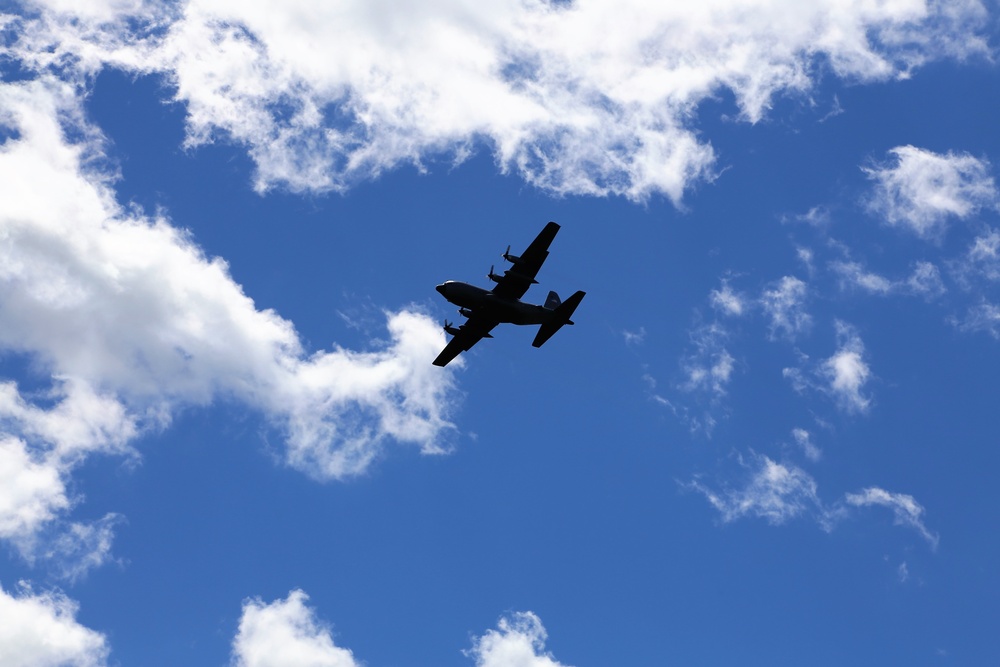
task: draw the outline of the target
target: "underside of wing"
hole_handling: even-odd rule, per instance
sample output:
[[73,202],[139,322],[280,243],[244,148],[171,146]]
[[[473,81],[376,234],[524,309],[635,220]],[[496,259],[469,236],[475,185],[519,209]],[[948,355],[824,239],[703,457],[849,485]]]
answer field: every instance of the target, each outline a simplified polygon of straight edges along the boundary
[[506,298],[520,299],[532,284],[536,282],[535,277],[548,255],[548,249],[560,227],[556,222],[549,222],[528,247],[520,256],[515,256],[505,253],[504,257],[514,265],[505,272],[492,292],[496,295]]
[[460,328],[449,343],[432,363],[437,366],[444,367],[462,352],[469,350],[484,337],[489,337],[492,329],[499,323],[495,320],[489,319],[474,314]]

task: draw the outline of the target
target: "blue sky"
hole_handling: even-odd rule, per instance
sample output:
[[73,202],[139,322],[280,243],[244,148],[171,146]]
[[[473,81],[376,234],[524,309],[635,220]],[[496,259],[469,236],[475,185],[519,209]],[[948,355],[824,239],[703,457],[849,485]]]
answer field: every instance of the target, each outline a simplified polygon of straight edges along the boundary
[[[0,3],[0,665],[462,666],[995,664],[1000,559],[996,391],[1000,337],[1000,251],[995,3],[703,2],[693,9],[638,2],[356,3],[47,1]],[[432,288],[447,278],[481,284],[508,244],[522,250],[550,219],[563,225],[528,300],[587,291],[574,321],[540,350],[530,346],[534,328],[504,326],[444,370],[430,364],[447,340],[440,323],[459,318]]]

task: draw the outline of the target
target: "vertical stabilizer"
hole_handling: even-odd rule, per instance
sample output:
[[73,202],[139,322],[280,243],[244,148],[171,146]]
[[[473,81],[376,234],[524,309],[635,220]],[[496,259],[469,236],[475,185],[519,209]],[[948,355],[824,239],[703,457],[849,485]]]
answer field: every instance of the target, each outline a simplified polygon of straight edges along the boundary
[[558,295],[555,291],[550,291],[543,305],[543,307],[549,310],[554,310],[562,303]]

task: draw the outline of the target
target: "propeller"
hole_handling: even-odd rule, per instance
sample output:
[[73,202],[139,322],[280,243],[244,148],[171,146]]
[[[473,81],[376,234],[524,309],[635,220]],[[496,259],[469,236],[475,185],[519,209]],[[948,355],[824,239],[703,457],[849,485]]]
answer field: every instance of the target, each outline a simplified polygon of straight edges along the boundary
[[486,277],[494,282],[498,283],[502,280],[503,276],[499,276],[494,273],[495,266],[492,264],[490,270]]

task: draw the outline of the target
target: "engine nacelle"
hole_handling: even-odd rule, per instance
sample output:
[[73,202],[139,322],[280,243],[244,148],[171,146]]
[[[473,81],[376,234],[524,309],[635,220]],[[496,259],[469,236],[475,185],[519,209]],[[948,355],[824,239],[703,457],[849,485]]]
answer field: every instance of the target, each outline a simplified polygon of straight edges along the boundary
[[504,276],[505,275],[498,275],[494,273],[493,266],[490,271],[487,275],[487,278],[496,283],[500,283]]
[[449,324],[444,326],[444,331],[452,336],[456,336],[460,333],[460,328],[457,328]]
[[467,318],[472,317],[473,313],[472,311],[465,308],[460,308],[458,312],[462,316]]
[[522,263],[522,259],[518,256],[510,254],[510,247],[508,244],[507,250],[503,253],[502,258],[507,261],[515,265]]

